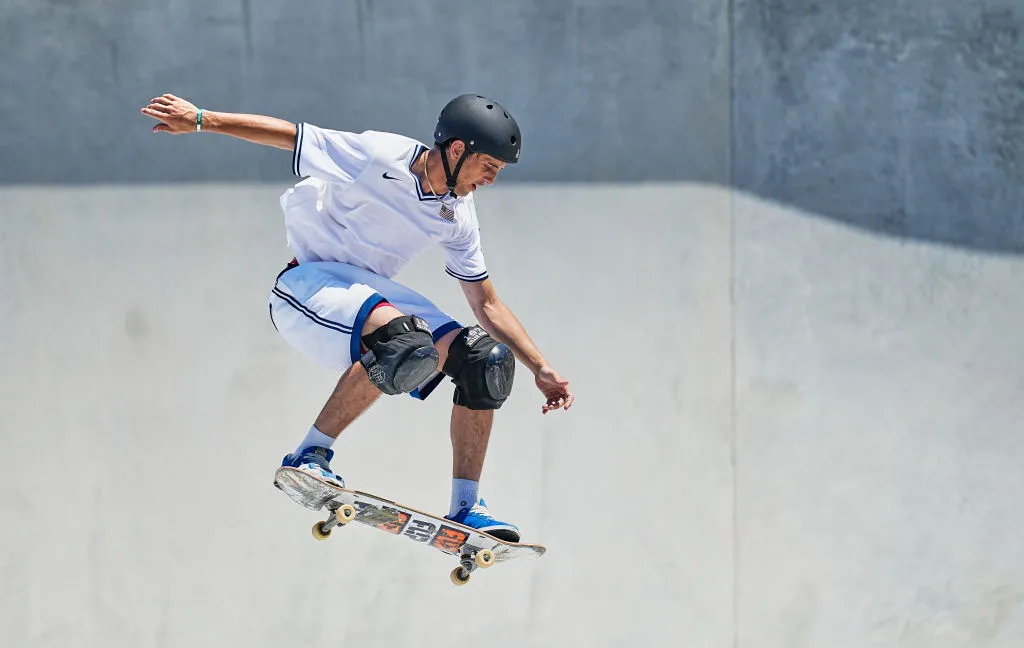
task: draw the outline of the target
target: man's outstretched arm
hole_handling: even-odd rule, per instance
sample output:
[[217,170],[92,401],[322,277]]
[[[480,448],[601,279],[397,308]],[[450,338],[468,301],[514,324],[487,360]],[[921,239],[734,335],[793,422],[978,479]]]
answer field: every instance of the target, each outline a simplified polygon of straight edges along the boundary
[[[292,151],[294,149],[296,133],[296,125],[283,119],[260,115],[217,112],[203,109],[201,119],[201,131],[219,133],[256,143]],[[142,114],[152,117],[160,122],[153,127],[153,132],[163,132],[172,134],[196,133],[199,120],[199,108],[188,101],[170,94],[165,94],[151,100],[148,105],[141,110]]]

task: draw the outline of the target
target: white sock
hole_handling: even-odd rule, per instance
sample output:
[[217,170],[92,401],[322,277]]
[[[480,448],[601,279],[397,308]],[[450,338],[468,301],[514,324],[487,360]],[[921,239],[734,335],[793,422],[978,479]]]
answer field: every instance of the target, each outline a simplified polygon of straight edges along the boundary
[[296,450],[296,455],[306,448],[312,446],[331,448],[336,439],[325,434],[319,430],[315,426],[311,426],[306,436]]
[[477,503],[479,486],[479,482],[463,479],[453,479],[451,500],[449,516],[454,516],[461,508],[470,508]]

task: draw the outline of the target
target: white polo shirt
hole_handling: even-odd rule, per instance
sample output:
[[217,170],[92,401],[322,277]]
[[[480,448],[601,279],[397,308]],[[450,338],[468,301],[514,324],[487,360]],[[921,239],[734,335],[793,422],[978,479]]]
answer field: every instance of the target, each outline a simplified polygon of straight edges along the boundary
[[482,281],[488,277],[480,242],[479,226],[472,195],[456,198],[448,194],[441,199],[424,191],[411,169],[413,162],[427,147],[414,139],[396,134],[374,131],[355,133],[323,129],[310,124],[299,123],[292,164],[295,175],[308,177],[280,196],[289,245],[299,263],[314,261],[338,261],[365,268],[390,279],[413,258],[434,243],[445,249],[447,274],[464,281]]

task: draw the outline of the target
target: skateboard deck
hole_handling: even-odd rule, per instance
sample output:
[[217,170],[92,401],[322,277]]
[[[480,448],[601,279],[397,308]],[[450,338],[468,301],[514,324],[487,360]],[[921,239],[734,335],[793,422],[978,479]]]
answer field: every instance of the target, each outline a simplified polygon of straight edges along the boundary
[[469,581],[471,573],[477,569],[516,559],[537,559],[547,551],[543,545],[508,542],[451,521],[366,492],[340,488],[310,473],[291,467],[281,467],[275,473],[275,485],[300,504],[312,510],[328,509],[328,518],[313,525],[312,533],[317,540],[325,540],[334,528],[354,522],[427,546],[458,558],[458,565],[450,574],[453,584],[464,585]]

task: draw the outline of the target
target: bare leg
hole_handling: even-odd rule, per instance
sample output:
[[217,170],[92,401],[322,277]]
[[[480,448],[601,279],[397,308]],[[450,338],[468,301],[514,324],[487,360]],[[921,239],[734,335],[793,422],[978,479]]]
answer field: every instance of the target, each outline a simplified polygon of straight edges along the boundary
[[[329,436],[335,438],[379,398],[382,392],[370,382],[362,363],[357,362],[343,374],[314,424],[317,429]],[[363,326],[362,335],[370,333],[395,318],[403,316],[401,312],[388,304],[372,311]]]
[[367,318],[362,329],[361,335],[365,336],[394,319],[404,315],[397,309],[389,304],[374,309]]
[[315,422],[316,428],[328,436],[335,438],[378,399],[383,393],[370,382],[361,363],[357,362],[343,374]]
[[[490,410],[470,410],[463,406],[453,405],[451,417],[450,431],[453,450],[453,478],[479,482],[488,444],[494,413]],[[443,367],[450,344],[462,329],[455,329],[444,336],[436,343],[439,353],[439,367]]]
[[451,438],[453,449],[453,478],[470,480],[476,482],[480,481],[494,415],[493,410],[471,410],[463,406],[453,405],[451,420]]

